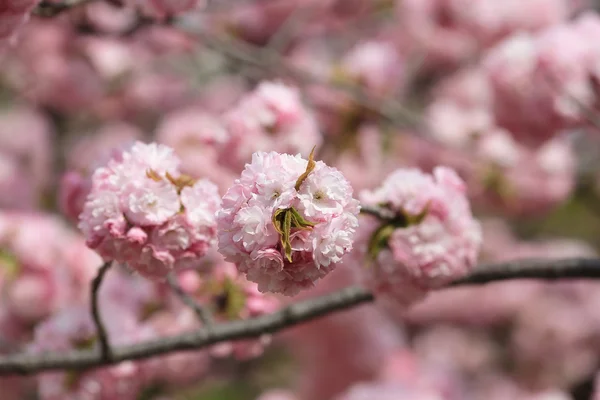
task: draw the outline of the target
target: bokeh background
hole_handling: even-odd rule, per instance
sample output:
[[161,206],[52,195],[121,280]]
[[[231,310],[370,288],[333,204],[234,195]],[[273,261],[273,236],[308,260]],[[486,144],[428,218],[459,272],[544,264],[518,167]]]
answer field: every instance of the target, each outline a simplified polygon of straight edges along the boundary
[[[357,191],[374,188],[396,168],[416,167],[429,172],[437,165],[451,166],[467,181],[472,208],[484,227],[481,262],[528,258],[596,257],[600,248],[600,21],[596,2],[582,0],[134,0],[2,0],[0,12],[0,352],[28,351],[47,341],[46,348],[61,349],[46,321],[75,314],[73,303],[86,304],[86,287],[100,260],[86,249],[76,225],[94,169],[138,140],[173,146],[189,176],[213,179],[223,194],[256,150],[301,153],[305,158],[315,145],[318,157],[341,170]],[[105,389],[122,381],[134,382],[131,393],[77,392],[83,378],[64,375],[0,378],[0,399],[62,399],[329,400],[522,399],[527,400],[600,399],[600,392],[593,398],[600,359],[600,284],[589,280],[549,283],[522,281],[440,290],[404,313],[371,304],[311,322],[238,350],[234,345],[161,361],[149,378],[115,369],[88,378]],[[162,289],[122,271],[105,293],[108,320],[132,319],[122,343],[140,342],[151,325],[153,338],[190,329],[189,315]],[[325,293],[353,284],[353,274],[343,265],[312,290],[293,298],[277,298],[282,304]],[[120,310],[126,300],[136,304],[126,316]],[[194,290],[194,276],[182,278]],[[123,293],[135,290],[135,301]]]

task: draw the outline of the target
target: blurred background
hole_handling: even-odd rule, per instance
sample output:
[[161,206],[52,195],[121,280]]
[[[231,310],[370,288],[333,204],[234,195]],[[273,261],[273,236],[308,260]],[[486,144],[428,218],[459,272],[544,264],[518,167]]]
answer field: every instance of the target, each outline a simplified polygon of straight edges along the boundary
[[[223,194],[257,150],[275,150],[305,156],[316,146],[318,158],[341,170],[357,192],[377,187],[392,170],[411,166],[430,172],[437,164],[453,167],[467,183],[472,207],[485,233],[480,262],[530,258],[597,257],[600,244],[600,17],[592,0],[44,0],[4,0],[0,1],[0,333],[0,352],[24,351],[51,335],[41,328],[49,318],[71,312],[66,303],[87,298],[84,289],[100,260],[86,249],[77,229],[77,219],[90,188],[92,171],[138,140],[173,146],[187,175],[212,179]],[[600,283],[581,281],[549,283],[523,281],[441,290],[406,312],[395,312],[373,304],[307,323],[244,349],[198,352],[144,378],[111,370],[89,380],[105,389],[121,380],[136,382],[131,392],[77,391],[81,381],[69,374],[0,378],[0,399],[56,399],[335,400],[515,399],[534,400],[593,399],[600,358]],[[123,272],[122,280],[106,289],[117,320],[125,287],[137,287],[136,334],[126,340],[140,341],[149,319],[156,335],[170,335],[169,326],[188,327],[178,312],[168,317],[160,314],[170,303],[157,287],[142,289],[145,284]],[[282,303],[324,294],[353,283],[354,276],[343,265],[312,290]]]

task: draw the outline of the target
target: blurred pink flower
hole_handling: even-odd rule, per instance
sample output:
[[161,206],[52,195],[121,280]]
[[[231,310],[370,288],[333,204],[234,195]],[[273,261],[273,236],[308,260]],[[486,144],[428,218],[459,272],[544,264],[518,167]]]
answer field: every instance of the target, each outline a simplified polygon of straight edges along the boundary
[[357,269],[376,293],[391,297],[402,306],[407,306],[424,296],[428,291],[439,287],[466,274],[475,264],[482,239],[479,223],[473,218],[466,195],[466,186],[454,171],[445,167],[437,167],[430,176],[417,169],[399,169],[386,178],[379,188],[361,193],[362,206],[379,207],[394,214],[390,221],[373,222],[361,228],[370,236],[361,244],[362,254],[368,266]]

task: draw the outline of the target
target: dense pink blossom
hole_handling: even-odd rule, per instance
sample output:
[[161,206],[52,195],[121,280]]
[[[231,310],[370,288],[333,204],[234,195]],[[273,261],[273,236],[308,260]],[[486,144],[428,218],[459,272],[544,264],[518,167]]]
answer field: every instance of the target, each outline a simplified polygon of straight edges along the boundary
[[0,208],[34,209],[39,206],[52,178],[52,152],[53,148],[52,143],[53,136],[50,124],[43,114],[26,107],[15,107],[0,111]]
[[[79,237],[58,219],[53,216],[40,214],[0,213],[0,234],[1,262],[3,273],[0,282],[2,297],[2,304],[14,319],[14,323],[29,327],[74,302],[86,301],[88,293],[88,286],[101,262],[100,258],[84,246],[83,240]],[[31,245],[37,250],[31,252]]]
[[244,165],[255,151],[274,151],[292,153],[308,153],[315,145],[318,149],[322,143],[322,137],[313,114],[302,104],[299,89],[277,82],[262,82],[251,93],[244,97],[231,109],[225,113],[223,117],[229,137],[223,152],[222,161],[236,168]]
[[445,400],[442,395],[432,390],[424,390],[415,389],[399,383],[389,382],[391,383],[364,383],[355,385],[346,393],[337,397],[336,400],[368,400],[372,399],[385,400],[395,400],[403,398],[418,400]]
[[373,265],[360,269],[376,292],[389,295],[402,304],[407,305],[422,296],[429,290],[439,287],[466,274],[475,264],[482,238],[479,223],[473,219],[465,193],[466,188],[464,183],[453,170],[445,167],[437,167],[431,176],[416,169],[400,169],[390,175],[378,189],[360,193],[363,206],[379,207],[393,213],[394,219],[378,224],[372,223],[364,230],[374,237],[368,239],[367,257],[371,258]]
[[290,391],[282,389],[272,389],[262,394],[257,400],[298,400],[294,393]]
[[69,218],[76,221],[81,213],[87,197],[92,187],[92,175],[95,169],[105,164],[113,157],[132,145],[135,140],[142,138],[142,132],[134,126],[121,122],[114,122],[105,125],[92,134],[77,138],[69,148],[66,171],[61,178],[59,185],[58,198],[58,204],[61,211]]
[[[239,270],[245,274],[249,280],[258,283],[258,289],[263,292],[269,291],[293,295],[303,289],[312,287],[316,281],[329,273],[348,251],[352,249],[353,235],[357,225],[358,202],[352,198],[352,188],[340,172],[320,161],[310,168],[308,163],[298,155],[294,156],[274,152],[268,153],[254,153],[251,163],[247,164],[241,176],[223,197],[223,209],[218,212],[219,249],[228,261],[235,263]],[[279,232],[274,223],[278,219],[294,219],[286,229],[280,220]],[[302,179],[305,171],[310,173]]]
[[554,26],[536,34],[519,33],[512,36],[494,48],[487,54],[483,64],[490,78],[494,96],[493,108],[498,124],[506,128],[517,138],[525,143],[537,144],[550,138],[558,131],[588,124],[586,110],[596,106],[595,89],[593,82],[597,74],[597,62],[599,54],[595,44],[600,33],[600,20],[596,14],[588,13],[579,17],[574,21]]
[[336,79],[350,80],[362,85],[366,90],[375,95],[396,95],[403,82],[405,68],[395,47],[390,42],[379,42],[373,41],[359,44],[344,56],[339,67],[341,76]]
[[398,2],[397,12],[399,21],[401,46],[426,56],[425,65],[433,67],[446,67],[455,65],[476,55],[490,45],[515,32],[534,32],[565,20],[571,11],[568,0],[509,0],[500,2],[493,0],[478,0],[474,1],[454,0],[410,0]]
[[179,160],[170,148],[160,145],[137,142],[131,149],[114,158],[106,166],[96,170],[92,179],[92,189],[84,207],[79,226],[83,232],[89,246],[97,251],[104,259],[122,262],[143,275],[152,278],[164,278],[167,273],[176,268],[194,266],[216,240],[216,227],[215,214],[220,205],[217,187],[208,180],[195,181],[179,173]]

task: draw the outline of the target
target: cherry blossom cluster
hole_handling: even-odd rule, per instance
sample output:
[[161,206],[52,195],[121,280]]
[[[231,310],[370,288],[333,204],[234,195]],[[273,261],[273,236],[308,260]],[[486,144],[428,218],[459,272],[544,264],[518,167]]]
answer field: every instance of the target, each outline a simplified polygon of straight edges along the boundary
[[536,34],[515,34],[489,51],[482,63],[485,70],[489,76],[494,97],[493,106],[494,115],[499,125],[507,129],[522,142],[536,144],[551,138],[558,131],[590,124],[587,113],[597,108],[598,62],[600,55],[596,45],[600,32],[600,18],[594,13],[589,12],[580,16],[574,21],[552,26]]
[[223,118],[229,137],[222,158],[223,162],[236,168],[244,165],[254,152],[263,149],[270,149],[283,153],[307,153],[315,146],[320,148],[322,137],[315,119],[302,103],[299,90],[293,87],[277,82],[261,82],[253,92],[241,98],[238,104],[224,114]]
[[359,209],[358,201],[352,198],[352,187],[340,172],[320,161],[314,162],[311,155],[308,161],[297,155],[258,152],[253,155],[251,161],[223,198],[223,208],[218,212],[219,248],[221,253],[252,281],[258,283],[258,290],[294,295],[302,289],[311,288],[316,281],[329,273],[352,248],[354,233],[358,224],[357,216]]
[[89,298],[88,284],[95,275],[102,259],[85,246],[84,240],[73,232],[56,216],[34,213],[0,212],[0,290],[2,298],[0,309],[0,337],[8,344],[16,345],[26,340],[31,327],[53,314],[74,303],[86,303]]
[[157,279],[163,278],[170,272],[176,269],[195,266],[216,241],[216,223],[215,214],[221,204],[217,187],[207,179],[195,180],[179,173],[179,160],[170,148],[161,145],[136,142],[129,150],[110,160],[106,166],[96,170],[92,178],[92,188],[84,206],[79,225],[89,246],[94,249],[106,260],[112,260],[123,263],[144,276]]
[[32,108],[20,106],[0,111],[0,207],[9,209],[32,210],[37,208],[41,205],[44,195],[50,184],[53,166],[52,154],[53,148],[53,133],[48,119],[41,113]]
[[425,64],[433,67],[446,67],[461,63],[514,32],[535,32],[563,21],[576,9],[571,0],[529,0],[522,2],[518,0],[510,0],[499,2],[492,0],[478,0],[467,2],[460,0],[409,0],[398,2],[397,9],[400,31],[404,33],[402,46],[426,54]]
[[464,275],[475,265],[482,238],[480,225],[473,217],[465,194],[466,186],[459,176],[451,169],[444,167],[436,167],[431,176],[416,169],[401,169],[394,172],[376,190],[360,192],[362,206],[375,208],[391,215],[384,221],[374,221],[363,226],[368,237],[362,247],[366,255],[366,266],[360,269],[376,292],[388,295],[401,304],[408,305],[421,298],[428,292]]

